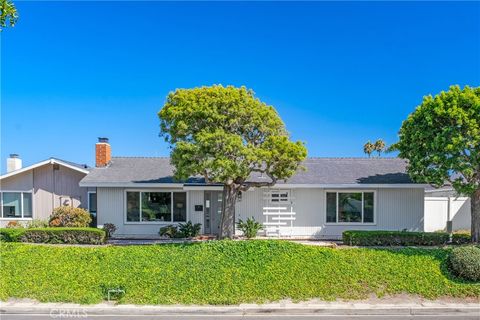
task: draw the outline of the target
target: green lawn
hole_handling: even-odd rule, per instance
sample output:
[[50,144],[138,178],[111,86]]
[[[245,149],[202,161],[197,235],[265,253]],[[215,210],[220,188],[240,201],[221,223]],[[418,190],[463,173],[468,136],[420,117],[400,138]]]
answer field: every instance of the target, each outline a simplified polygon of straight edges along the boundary
[[263,302],[289,298],[300,300],[315,298],[333,300],[337,298],[350,299],[362,299],[373,293],[379,295],[405,293],[417,294],[429,298],[444,296],[465,297],[480,297],[480,283],[466,283],[452,277],[446,272],[445,261],[449,251],[445,249],[417,249],[409,248],[398,250],[352,249],[333,249],[308,246],[282,241],[259,241],[218,241],[194,244],[114,247],[45,246],[14,243],[0,243],[0,301],[12,297],[37,299],[44,302],[64,301],[86,303],[95,303],[104,300],[104,288],[122,287],[127,291],[121,303],[150,304],[233,304],[247,302]]

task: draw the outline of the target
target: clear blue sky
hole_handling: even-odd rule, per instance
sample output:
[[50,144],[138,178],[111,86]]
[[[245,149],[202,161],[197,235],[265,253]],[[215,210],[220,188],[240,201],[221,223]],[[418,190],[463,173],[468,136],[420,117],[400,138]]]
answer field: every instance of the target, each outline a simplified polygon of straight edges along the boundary
[[1,171],[8,153],[19,153],[27,165],[53,156],[90,165],[94,164],[94,145],[98,136],[110,137],[114,156],[166,156],[169,152],[167,144],[160,138],[157,114],[170,90],[216,84],[246,86],[253,89],[259,97],[277,108],[293,138],[306,141],[310,156],[363,156],[362,145],[368,139],[384,138],[389,144],[395,142],[401,122],[420,102],[424,95],[445,90],[452,84],[479,86],[480,79],[480,2],[453,3],[413,2],[380,3],[376,2],[241,3],[87,2],[16,2],[21,18],[15,28],[5,30],[1,35]]

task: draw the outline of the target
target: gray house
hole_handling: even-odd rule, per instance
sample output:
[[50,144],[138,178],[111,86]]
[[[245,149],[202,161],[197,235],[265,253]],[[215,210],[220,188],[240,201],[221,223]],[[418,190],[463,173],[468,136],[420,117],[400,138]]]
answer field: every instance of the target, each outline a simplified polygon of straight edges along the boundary
[[[266,236],[286,236],[316,238],[339,238],[344,230],[352,229],[373,230],[397,230],[424,231],[424,185],[413,183],[406,173],[406,161],[396,158],[309,158],[303,164],[307,170],[299,172],[287,181],[277,183],[273,188],[255,188],[241,194],[236,205],[236,220],[252,217],[264,224]],[[81,187],[96,191],[98,224],[113,223],[117,226],[116,236],[133,237],[155,237],[162,226],[188,221],[202,224],[202,234],[218,234],[221,214],[222,187],[218,185],[209,185],[200,177],[192,177],[186,181],[180,182],[173,179],[174,168],[170,164],[169,158],[125,157],[111,157],[108,139],[102,139],[96,146],[96,166],[79,182]],[[261,176],[255,176],[250,179],[267,179]]]
[[0,176],[0,226],[4,226],[11,221],[26,222],[33,219],[41,219],[46,220],[51,214],[53,209],[59,206],[66,205],[77,207],[90,208],[95,214],[95,193],[84,187],[79,186],[79,181],[87,175],[89,171],[88,166],[53,158],[48,159],[26,167],[22,167],[22,161],[16,154],[12,154],[7,160],[7,172]]

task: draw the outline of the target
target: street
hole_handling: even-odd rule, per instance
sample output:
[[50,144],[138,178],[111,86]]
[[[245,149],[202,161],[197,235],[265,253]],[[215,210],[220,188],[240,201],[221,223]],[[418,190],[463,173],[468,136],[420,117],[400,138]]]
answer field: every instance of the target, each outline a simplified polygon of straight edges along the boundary
[[413,319],[424,320],[444,320],[451,319],[480,320],[480,315],[474,315],[470,314],[442,315],[443,314],[433,315],[354,315],[350,316],[346,315],[268,315],[180,315],[161,315],[157,316],[149,315],[93,315],[91,316],[83,314],[73,315],[63,314],[65,315],[54,314],[50,315],[46,314],[37,315],[33,314],[4,314],[0,316],[1,320],[24,320],[37,319],[41,320],[54,319],[99,319],[104,320],[127,319],[156,320],[204,320],[208,319],[217,320],[244,320],[242,319],[252,320],[312,320],[316,319],[321,320],[337,320],[341,319],[356,320],[364,320],[368,319],[379,320],[409,320]]

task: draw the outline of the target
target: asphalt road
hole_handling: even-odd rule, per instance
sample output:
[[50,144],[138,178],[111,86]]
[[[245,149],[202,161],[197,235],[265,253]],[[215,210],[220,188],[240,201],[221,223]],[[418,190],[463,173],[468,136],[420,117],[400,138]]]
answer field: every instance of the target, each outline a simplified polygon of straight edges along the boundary
[[52,315],[17,314],[13,315],[3,314],[0,317],[1,320],[24,320],[37,319],[41,320],[64,319],[82,319],[87,320],[91,319],[106,320],[126,319],[151,320],[240,320],[318,320],[338,320],[342,319],[353,320],[364,320],[368,319],[379,320],[444,320],[450,319],[480,320],[480,315],[474,315],[470,314],[464,315],[460,314],[456,315],[413,315],[409,316],[401,315],[357,315],[353,316],[339,315],[195,315],[164,315],[160,316],[144,315],[136,315],[132,316],[126,315],[78,315],[75,317],[65,315],[64,316],[52,314]]

